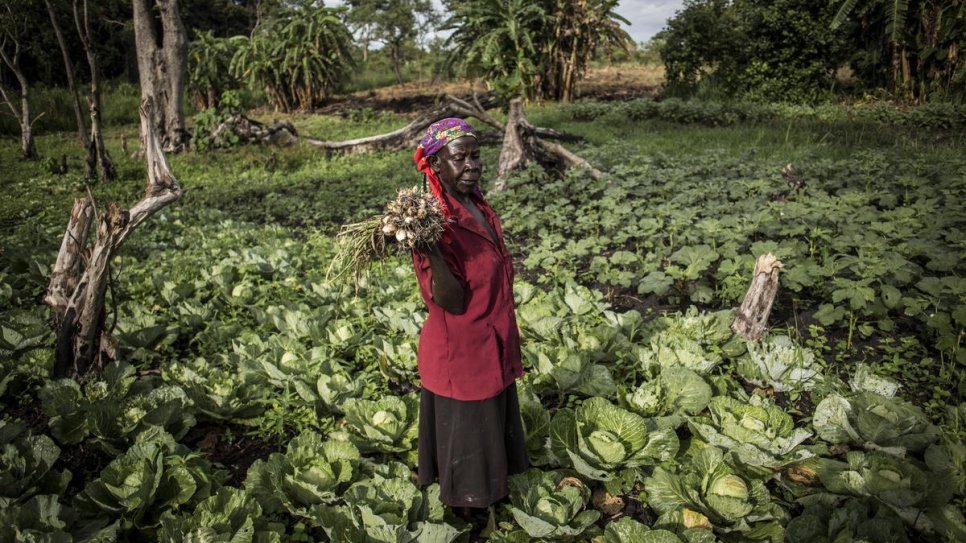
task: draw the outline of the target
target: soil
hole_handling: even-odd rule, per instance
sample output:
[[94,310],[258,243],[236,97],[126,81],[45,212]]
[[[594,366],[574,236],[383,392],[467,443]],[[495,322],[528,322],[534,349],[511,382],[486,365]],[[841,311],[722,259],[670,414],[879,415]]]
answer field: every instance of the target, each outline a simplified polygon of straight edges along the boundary
[[[401,84],[327,98],[312,113],[330,115],[343,115],[353,110],[369,108],[375,111],[388,111],[407,114],[417,113],[429,109],[443,100],[446,94],[466,96],[476,93],[481,94],[488,91],[481,81],[439,81],[431,79],[421,79]],[[602,101],[626,100],[643,97],[655,97],[660,93],[664,75],[663,66],[620,65],[592,67],[577,87],[577,99],[590,99]]]
[[[210,462],[220,465],[229,472],[229,477],[225,484],[239,487],[246,477],[249,467],[258,459],[266,460],[271,453],[281,451],[284,447],[277,443],[272,443],[247,434],[248,428],[231,424],[202,423],[192,428],[182,441],[193,449],[200,450]],[[226,440],[226,435],[230,431],[234,437]]]

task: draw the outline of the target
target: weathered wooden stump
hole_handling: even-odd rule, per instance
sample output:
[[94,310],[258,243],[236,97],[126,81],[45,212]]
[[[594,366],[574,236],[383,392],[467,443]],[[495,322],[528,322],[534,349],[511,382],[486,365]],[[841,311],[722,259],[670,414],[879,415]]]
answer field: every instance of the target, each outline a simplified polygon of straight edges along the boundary
[[750,340],[759,341],[767,329],[768,318],[779,287],[779,271],[784,265],[771,253],[757,257],[752,282],[731,326],[734,332]]

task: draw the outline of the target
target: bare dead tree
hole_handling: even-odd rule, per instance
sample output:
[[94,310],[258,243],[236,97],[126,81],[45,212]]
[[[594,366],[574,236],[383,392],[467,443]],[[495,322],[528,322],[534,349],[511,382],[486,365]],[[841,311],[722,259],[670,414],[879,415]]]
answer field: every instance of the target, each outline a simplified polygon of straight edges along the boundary
[[86,155],[86,177],[91,178],[95,175],[96,157],[90,145],[86,124],[75,80],[75,69],[71,59],[65,38],[59,23],[55,9],[49,0],[43,0],[62,55],[69,91],[72,101],[78,133],[78,137]]
[[[51,307],[57,332],[54,378],[71,377],[82,380],[92,373],[100,371],[106,360],[113,357],[115,340],[103,329],[107,311],[105,301],[110,275],[111,260],[135,229],[157,211],[179,199],[182,193],[181,186],[171,171],[154,128],[154,103],[149,99],[142,101],[140,115],[142,130],[146,135],[147,181],[144,196],[130,209],[124,210],[114,201],[98,211],[91,196],[75,201],[44,301]],[[96,222],[93,241],[88,248],[88,239]]]
[[[99,72],[96,52],[89,22],[88,0],[73,0],[73,12],[74,20],[88,63],[90,71],[90,89],[89,104],[91,125],[88,146],[88,160],[93,156],[96,161],[96,168],[100,176],[106,180],[114,180],[116,176],[116,169],[105,144],[101,116],[101,108],[99,78]],[[90,174],[93,170],[88,161],[88,170]]]
[[[0,96],[18,121],[21,131],[21,156],[25,159],[36,159],[38,155],[33,135],[33,123],[41,116],[31,119],[29,96],[29,84],[20,64],[20,56],[22,49],[20,37],[27,31],[27,18],[18,18],[7,4],[7,23],[2,30],[3,34],[0,44],[0,58],[7,67],[14,75],[20,85],[20,104],[18,108],[4,88],[0,85]],[[22,28],[13,28],[21,26],[22,21]]]
[[[149,98],[157,102],[158,115],[156,119],[163,149],[169,152],[180,152],[187,147],[189,135],[185,128],[183,106],[187,67],[188,38],[179,14],[176,0],[133,0],[135,40],[142,100]],[[144,149],[146,135],[142,129],[141,140]]]

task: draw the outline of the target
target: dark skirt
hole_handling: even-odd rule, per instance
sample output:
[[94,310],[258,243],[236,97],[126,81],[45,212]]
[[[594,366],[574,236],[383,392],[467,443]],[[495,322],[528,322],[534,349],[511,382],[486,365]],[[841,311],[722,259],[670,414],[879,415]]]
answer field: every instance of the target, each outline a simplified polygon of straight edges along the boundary
[[495,397],[480,401],[461,401],[436,395],[422,388],[420,404],[418,449],[418,479],[420,485],[428,485],[439,479],[441,502],[452,507],[487,507],[509,494],[507,476],[525,471],[529,463],[515,383]]

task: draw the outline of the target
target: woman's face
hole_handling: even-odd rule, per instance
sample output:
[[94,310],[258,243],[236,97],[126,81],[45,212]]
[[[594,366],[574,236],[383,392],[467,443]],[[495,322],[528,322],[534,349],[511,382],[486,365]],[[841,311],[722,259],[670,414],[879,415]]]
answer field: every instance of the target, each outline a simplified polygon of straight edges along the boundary
[[481,167],[479,145],[475,137],[464,136],[449,143],[430,159],[430,165],[437,174],[445,190],[452,195],[456,196],[473,194],[477,189],[481,172]]

